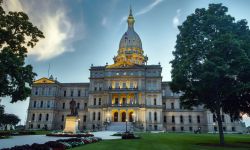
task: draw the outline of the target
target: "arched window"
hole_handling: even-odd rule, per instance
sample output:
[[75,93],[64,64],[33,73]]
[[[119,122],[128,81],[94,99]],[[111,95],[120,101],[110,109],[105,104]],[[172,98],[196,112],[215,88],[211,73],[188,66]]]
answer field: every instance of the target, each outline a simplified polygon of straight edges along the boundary
[[49,114],[46,114],[46,121],[50,120],[49,119]]
[[35,114],[32,114],[32,121],[36,120],[35,119]]
[[39,114],[39,120],[40,122],[42,118],[42,114]]
[[175,116],[172,116],[172,123],[175,123]]
[[154,112],[154,121],[157,121],[157,112]]

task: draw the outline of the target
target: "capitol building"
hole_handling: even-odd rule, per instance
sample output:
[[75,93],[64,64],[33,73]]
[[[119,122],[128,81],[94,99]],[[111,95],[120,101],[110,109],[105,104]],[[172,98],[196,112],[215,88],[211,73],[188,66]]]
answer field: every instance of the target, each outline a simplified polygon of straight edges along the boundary
[[[62,83],[52,78],[42,78],[35,81],[32,86],[32,93],[29,104],[27,117],[26,128],[31,129],[63,130],[65,126],[65,118],[70,112],[70,101],[73,99],[76,103],[79,119],[79,130],[119,130],[123,128],[127,122],[130,130],[152,131],[161,130],[172,132],[193,132],[199,130],[203,132],[216,132],[218,128],[215,118],[212,113],[205,109],[201,106],[195,107],[191,110],[184,109],[180,104],[179,97],[181,95],[172,92],[169,86],[169,82],[162,81],[162,68],[160,64],[153,65],[147,64],[148,58],[144,53],[141,40],[134,28],[135,21],[131,8],[127,21],[128,26],[127,30],[123,35],[120,41],[117,55],[114,58],[114,63],[110,65],[98,66],[90,66],[90,75],[88,83]],[[226,132],[242,132],[244,128],[242,121],[234,121],[227,115],[222,115],[223,129]]]

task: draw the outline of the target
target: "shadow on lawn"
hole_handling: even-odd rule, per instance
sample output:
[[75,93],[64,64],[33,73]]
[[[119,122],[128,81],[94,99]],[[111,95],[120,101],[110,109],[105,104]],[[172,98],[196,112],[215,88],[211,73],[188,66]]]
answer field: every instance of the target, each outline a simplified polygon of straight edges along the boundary
[[196,145],[209,147],[222,148],[249,148],[250,150],[250,142],[236,142],[238,143],[233,143],[222,145],[215,143],[199,143]]

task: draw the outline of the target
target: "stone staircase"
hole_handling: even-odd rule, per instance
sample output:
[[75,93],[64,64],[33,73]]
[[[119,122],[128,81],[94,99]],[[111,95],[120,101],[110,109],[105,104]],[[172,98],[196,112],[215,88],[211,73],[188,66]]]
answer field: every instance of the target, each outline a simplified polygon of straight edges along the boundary
[[[111,122],[109,126],[107,128],[108,131],[111,131],[124,132],[126,131],[126,122]],[[127,131],[133,131],[133,126],[131,122],[127,122]]]

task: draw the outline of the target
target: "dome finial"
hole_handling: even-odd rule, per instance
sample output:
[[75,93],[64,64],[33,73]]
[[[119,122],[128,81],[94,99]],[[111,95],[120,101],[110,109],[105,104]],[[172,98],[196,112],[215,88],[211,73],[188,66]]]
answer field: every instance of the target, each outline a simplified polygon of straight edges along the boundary
[[132,13],[132,7],[130,3],[130,11],[129,15],[132,16],[133,16]]
[[128,27],[133,28],[134,22],[135,22],[132,12],[132,8],[130,4],[130,6],[129,15],[127,20],[128,26]]

